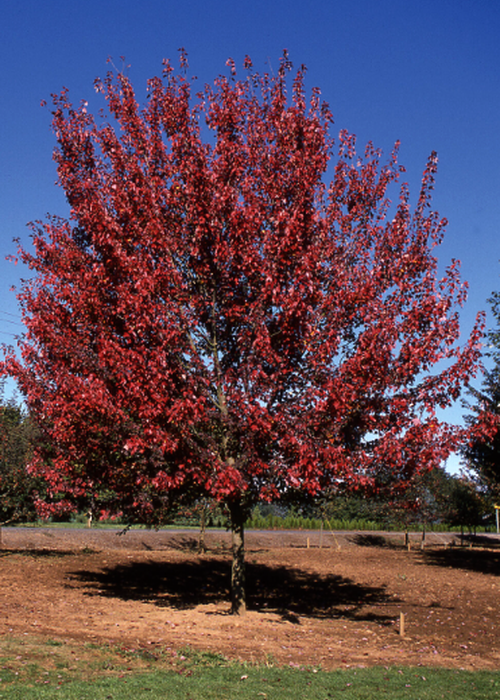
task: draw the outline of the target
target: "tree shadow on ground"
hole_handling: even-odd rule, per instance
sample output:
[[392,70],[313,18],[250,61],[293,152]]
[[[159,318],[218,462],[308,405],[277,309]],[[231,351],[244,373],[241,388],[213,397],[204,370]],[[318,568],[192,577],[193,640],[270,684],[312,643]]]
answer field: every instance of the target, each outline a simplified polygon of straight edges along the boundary
[[18,555],[28,557],[45,559],[48,558],[60,558],[84,554],[92,554],[97,552],[97,550],[93,550],[86,548],[75,550],[62,550],[46,548],[19,548],[17,549],[0,549],[0,557],[5,557],[14,555]]
[[423,552],[423,563],[426,565],[435,565],[450,568],[450,567],[460,569],[499,576],[500,574],[500,551],[496,550],[460,548],[457,547],[444,549],[428,549]]
[[[173,549],[181,551],[196,552],[199,548],[199,541],[197,537],[189,536],[176,536],[168,541],[168,549]],[[142,546],[150,551],[154,551],[154,548],[145,542],[141,542]]]
[[[324,576],[306,571],[277,566],[248,563],[246,568],[248,609],[276,613],[289,621],[299,623],[301,616],[320,618],[348,618],[363,621],[374,620],[381,624],[392,621],[394,615],[383,611],[384,606],[397,601],[386,594],[385,588],[361,585],[347,578],[331,574]],[[96,571],[77,570],[71,574],[72,586],[84,584],[86,594],[152,603],[161,606],[186,609],[201,605],[214,604],[229,601],[230,561],[206,557],[177,562],[130,562]]]
[[357,546],[361,546],[379,548],[396,548],[396,545],[388,540],[384,535],[360,533],[348,538],[350,542]]
[[[168,549],[196,553],[200,551],[200,541],[199,536],[183,536],[177,535],[168,540]],[[213,542],[205,542],[205,553],[228,553],[231,549],[231,545],[232,544],[218,541]],[[144,542],[143,547],[148,548]],[[153,549],[150,546],[149,549]]]
[[463,538],[458,534],[456,538],[459,542],[462,538],[464,543],[470,546],[476,546],[487,547],[485,548],[500,550],[500,540],[497,536],[493,535],[485,534],[464,534]]

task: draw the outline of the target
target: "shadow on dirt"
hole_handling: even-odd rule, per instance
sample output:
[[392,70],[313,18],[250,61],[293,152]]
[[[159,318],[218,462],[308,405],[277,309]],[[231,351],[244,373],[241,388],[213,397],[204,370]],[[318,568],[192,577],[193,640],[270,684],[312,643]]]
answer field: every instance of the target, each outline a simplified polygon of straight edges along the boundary
[[460,569],[499,576],[500,574],[500,550],[460,548],[452,547],[454,548],[443,549],[425,550],[423,557],[423,563],[427,565],[433,565]]
[[[191,536],[180,536],[176,536],[171,538],[168,543],[168,549],[172,549],[180,551],[184,551],[194,553],[198,553],[200,550],[200,544],[199,537]],[[231,547],[230,543],[226,543],[216,540],[205,547],[205,552],[209,551],[213,553],[225,553],[230,551]],[[145,542],[143,545],[146,548]]]
[[[360,585],[349,579],[334,575],[321,576],[310,572],[278,566],[269,566],[249,562],[246,567],[247,575],[247,601],[249,609],[277,613],[290,622],[300,623],[299,616],[357,619],[361,621],[375,620],[382,624],[391,621],[395,615],[375,613],[365,608],[398,602],[387,595],[384,588]],[[229,601],[230,562],[209,558],[178,562],[131,562],[92,572],[83,570],[73,572],[71,578],[74,584],[84,584],[87,595],[99,596],[147,602],[162,606],[183,609],[209,604]]]
[[96,551],[85,548],[78,550],[63,550],[44,548],[21,548],[19,549],[0,549],[0,558],[3,557],[15,555],[44,559],[49,558],[60,558],[82,554],[90,554]]
[[463,538],[463,544],[469,546],[476,546],[487,547],[485,548],[500,550],[500,540],[498,536],[485,534],[472,534],[470,535],[464,535],[462,539],[458,534],[456,538],[457,542],[460,542]]
[[357,546],[384,548],[396,548],[395,543],[390,541],[382,535],[374,534],[360,533],[348,538],[350,543],[354,544]]

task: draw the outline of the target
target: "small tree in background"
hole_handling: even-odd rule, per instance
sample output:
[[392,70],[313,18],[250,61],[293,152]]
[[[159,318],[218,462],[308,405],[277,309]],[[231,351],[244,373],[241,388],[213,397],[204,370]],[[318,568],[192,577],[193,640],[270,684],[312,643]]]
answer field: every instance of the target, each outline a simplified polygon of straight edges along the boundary
[[465,478],[448,474],[443,467],[439,467],[416,475],[406,488],[398,492],[395,499],[388,498],[384,508],[387,517],[393,521],[402,523],[406,532],[406,545],[408,541],[408,533],[412,526],[417,525],[422,529],[422,547],[425,540],[425,532],[431,524],[440,524],[455,526],[474,528],[481,523],[484,505],[480,495],[471,481]]
[[463,539],[464,528],[468,529],[470,533],[475,533],[477,526],[484,524],[484,517],[487,511],[484,495],[477,489],[477,485],[472,480],[463,476],[459,478],[453,478],[450,482],[450,486],[447,505],[447,521],[452,525],[460,526]]
[[476,481],[479,489],[489,497],[491,509],[494,503],[500,504],[500,292],[495,292],[489,300],[496,325],[487,335],[488,341],[486,356],[493,361],[493,368],[485,372],[481,390],[470,387],[469,392],[471,400],[464,402],[464,407],[472,411],[465,419],[470,429],[470,441],[465,445],[462,453],[470,473]]
[[42,486],[41,481],[28,473],[27,466],[32,455],[35,426],[21,406],[17,404],[15,400],[4,400],[2,387],[0,385],[0,526],[10,523],[27,522],[34,520],[38,517],[34,501]]
[[33,253],[21,248],[20,257],[33,273],[18,295],[28,333],[21,343],[21,360],[10,352],[5,368],[17,381],[53,455],[50,460],[37,448],[34,465],[53,491],[78,498],[105,485],[117,498],[116,506],[129,518],[154,519],[160,505],[181,494],[189,498],[212,497],[228,505],[233,536],[232,610],[245,610],[243,525],[254,504],[296,490],[314,495],[339,482],[347,489],[377,485],[380,479],[405,480],[440,463],[464,436],[461,430],[437,420],[435,408],[449,406],[474,372],[479,354],[480,321],[464,347],[458,349],[459,324],[456,309],[466,298],[455,260],[439,280],[434,249],[442,239],[445,221],[429,208],[438,158],[433,153],[425,169],[420,194],[411,213],[407,186],[400,186],[398,204],[390,205],[387,189],[401,177],[396,148],[386,164],[371,144],[358,156],[354,136],[341,131],[330,183],[325,176],[333,157],[332,118],[317,89],[306,95],[303,68],[288,82],[291,65],[286,54],[276,76],[256,74],[246,58],[247,77],[239,80],[231,60],[228,74],[193,97],[184,53],[179,74],[166,61],[162,77],[149,80],[146,106],[140,107],[127,76],[110,74],[95,86],[108,105],[109,117],[94,119],[84,104],[74,108],[65,91],[53,98],[58,175],[72,210],[69,220],[54,218],[33,227]]
[[395,523],[400,523],[405,529],[405,544],[409,545],[409,532],[416,524],[422,529],[422,546],[424,545],[426,530],[431,523],[442,518],[443,512],[441,507],[443,486],[448,480],[448,476],[441,467],[437,467],[426,472],[416,473],[410,481],[394,493],[392,498],[390,492],[385,500],[384,509],[385,517]]

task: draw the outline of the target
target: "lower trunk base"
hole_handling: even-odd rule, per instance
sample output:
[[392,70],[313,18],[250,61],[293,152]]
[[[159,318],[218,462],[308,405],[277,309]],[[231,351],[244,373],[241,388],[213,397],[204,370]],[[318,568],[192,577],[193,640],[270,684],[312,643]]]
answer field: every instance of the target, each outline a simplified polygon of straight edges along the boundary
[[236,501],[229,504],[231,519],[232,541],[232,559],[231,582],[231,614],[241,615],[246,612],[245,569],[244,552],[244,525],[245,519],[243,509],[240,501]]

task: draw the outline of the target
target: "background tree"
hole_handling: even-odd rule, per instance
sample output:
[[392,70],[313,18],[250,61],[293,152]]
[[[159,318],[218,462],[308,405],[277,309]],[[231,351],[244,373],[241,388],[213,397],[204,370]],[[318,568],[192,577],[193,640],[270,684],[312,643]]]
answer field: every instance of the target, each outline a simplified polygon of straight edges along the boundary
[[478,490],[476,482],[464,476],[459,477],[450,477],[447,503],[446,510],[446,520],[452,525],[460,525],[463,543],[464,528],[468,528],[470,533],[474,530],[475,534],[477,526],[487,523],[484,516],[488,513],[484,495]]
[[10,523],[34,521],[38,516],[35,506],[35,499],[43,488],[42,481],[29,474],[27,468],[32,452],[34,433],[34,425],[25,411],[14,399],[8,400],[4,399],[3,386],[0,385],[0,526]]
[[470,387],[469,392],[470,400],[464,402],[464,407],[471,411],[465,420],[470,428],[471,435],[469,441],[465,446],[463,452],[467,467],[477,482],[478,488],[489,497],[491,509],[494,503],[500,504],[500,292],[495,292],[489,300],[496,325],[487,335],[488,342],[486,356],[493,361],[492,369],[485,371],[481,390]]
[[58,145],[55,155],[60,181],[72,210],[69,220],[53,218],[33,226],[33,252],[19,251],[33,275],[18,294],[28,332],[21,344],[22,361],[10,352],[5,368],[15,377],[54,454],[49,461],[37,450],[35,463],[53,490],[78,497],[106,484],[126,517],[154,518],[156,502],[181,494],[214,497],[228,506],[233,534],[232,610],[244,611],[243,525],[252,505],[295,489],[314,494],[337,482],[351,488],[376,485],[381,473],[402,481],[441,462],[463,436],[460,430],[437,420],[434,408],[449,406],[474,371],[478,355],[479,324],[463,348],[457,348],[459,325],[456,309],[466,298],[455,261],[440,280],[433,250],[440,242],[445,224],[429,207],[437,160],[435,153],[429,158],[415,210],[411,213],[407,186],[400,186],[398,204],[391,205],[386,191],[400,176],[396,147],[385,166],[371,144],[358,157],[353,136],[342,130],[329,185],[325,176],[333,154],[332,117],[317,88],[306,96],[303,68],[288,82],[291,65],[285,53],[277,76],[255,74],[247,57],[247,77],[239,80],[231,60],[228,73],[193,97],[184,53],[178,73],[165,61],[163,77],[149,80],[147,102],[141,109],[128,78],[120,73],[95,83],[108,105],[109,117],[93,118],[86,103],[73,107],[66,91],[53,97],[53,126]]
[[384,504],[382,511],[389,522],[398,522],[402,524],[406,532],[406,544],[408,544],[408,532],[417,523],[422,529],[422,547],[424,543],[426,531],[429,525],[439,523],[449,526],[460,526],[462,530],[467,526],[470,530],[483,523],[484,501],[471,479],[448,474],[442,466],[426,472],[419,473],[402,489],[398,489],[392,498],[390,496],[382,499]]
[[397,485],[397,488],[385,487],[379,494],[380,517],[384,521],[394,526],[396,524],[405,531],[405,545],[410,545],[409,532],[417,525],[422,529],[422,547],[424,546],[426,530],[430,523],[437,520],[442,513],[440,506],[442,487],[447,481],[447,475],[442,467],[436,467],[427,471],[416,472],[411,479]]

